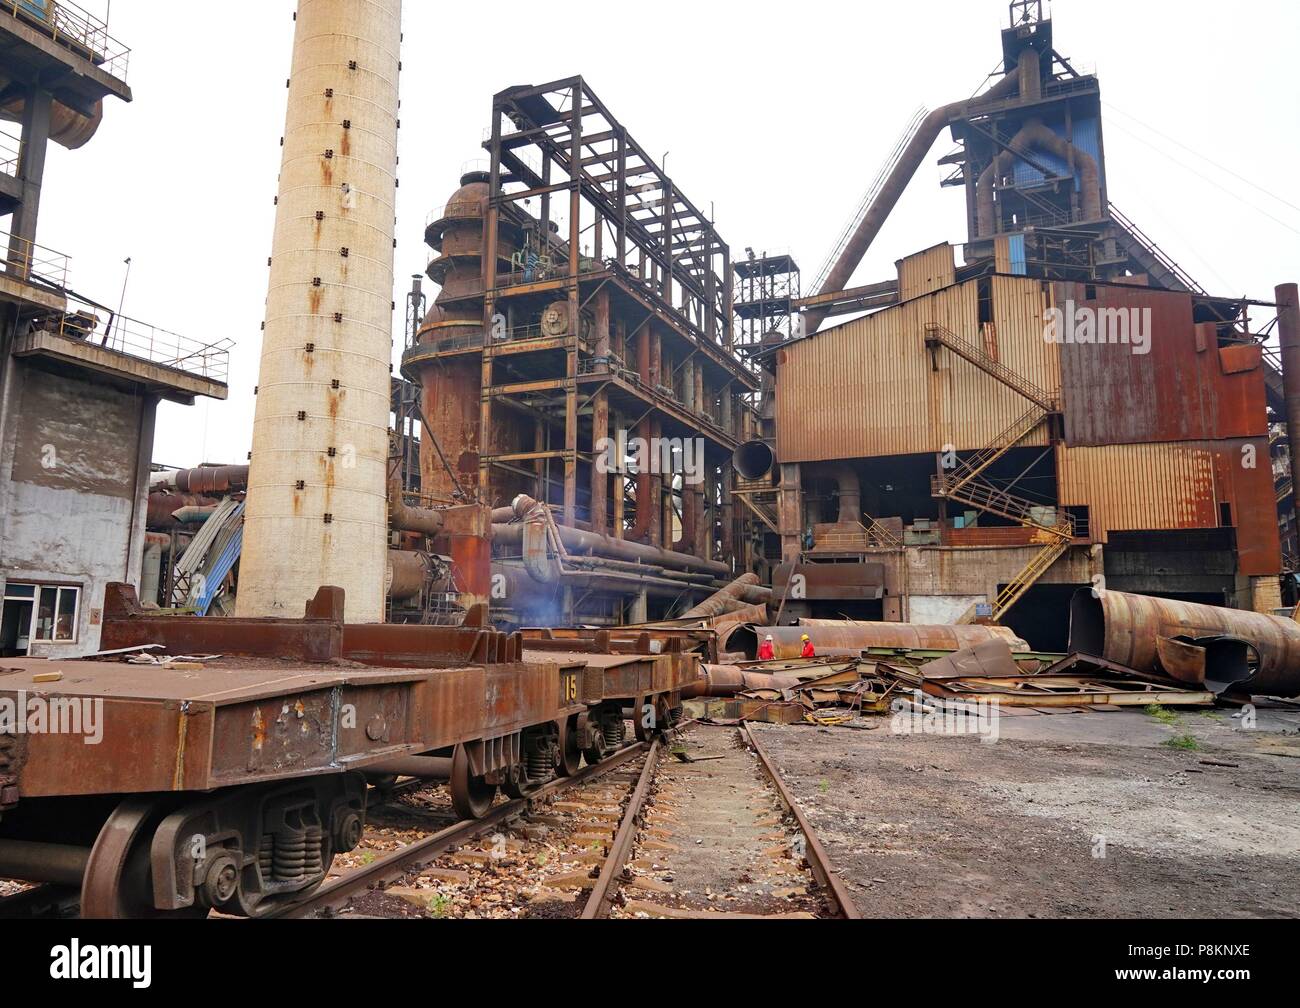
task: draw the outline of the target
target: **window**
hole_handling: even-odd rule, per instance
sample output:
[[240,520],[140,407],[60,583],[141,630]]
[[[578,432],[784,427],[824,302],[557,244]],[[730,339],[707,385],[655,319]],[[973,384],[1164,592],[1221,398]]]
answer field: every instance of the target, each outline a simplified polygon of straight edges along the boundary
[[6,584],[5,591],[6,608],[14,605],[30,611],[30,626],[26,627],[28,634],[21,635],[29,638],[32,643],[72,643],[77,639],[77,625],[81,588],[73,586],[14,584]]

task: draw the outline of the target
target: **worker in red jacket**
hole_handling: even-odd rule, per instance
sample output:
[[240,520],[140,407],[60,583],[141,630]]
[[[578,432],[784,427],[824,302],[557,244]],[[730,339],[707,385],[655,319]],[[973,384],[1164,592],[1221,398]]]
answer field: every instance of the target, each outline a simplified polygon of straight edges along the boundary
[[806,659],[815,658],[816,656],[815,648],[809,635],[805,634],[801,637],[803,644],[802,653],[802,657]]
[[767,635],[760,646],[758,653],[758,660],[763,661],[771,661],[775,659],[774,648],[774,643],[772,635]]

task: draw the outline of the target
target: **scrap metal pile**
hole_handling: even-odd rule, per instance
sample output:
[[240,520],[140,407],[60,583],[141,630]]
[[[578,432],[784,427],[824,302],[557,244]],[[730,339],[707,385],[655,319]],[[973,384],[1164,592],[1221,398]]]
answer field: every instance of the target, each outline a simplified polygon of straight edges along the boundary
[[[718,664],[706,664],[693,699],[697,716],[717,720],[762,720],[777,723],[850,724],[867,715],[963,703],[993,703],[1015,714],[1109,711],[1131,706],[1202,706],[1244,704],[1257,694],[1290,697],[1300,694],[1300,625],[1290,619],[1190,603],[1082,589],[1072,601],[1069,651],[1062,654],[1037,653],[1007,628],[994,626],[923,626],[895,623],[807,620],[794,627],[728,626],[719,631]],[[813,643],[817,658],[799,657],[805,635]],[[774,657],[757,661],[760,640],[770,643]]]

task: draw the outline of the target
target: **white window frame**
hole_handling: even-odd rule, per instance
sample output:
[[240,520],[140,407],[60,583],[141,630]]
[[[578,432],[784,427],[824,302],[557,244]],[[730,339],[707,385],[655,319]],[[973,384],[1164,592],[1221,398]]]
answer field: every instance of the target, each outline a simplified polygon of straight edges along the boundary
[[[77,643],[79,636],[79,623],[82,587],[78,585],[72,585],[22,581],[6,582],[4,602],[30,602],[32,606],[31,616],[28,631],[28,649],[35,645],[64,645]],[[49,638],[38,638],[38,624],[42,591],[46,589],[55,589],[53,633],[57,636]],[[73,607],[71,636],[66,639],[57,639],[58,617],[65,592],[72,593],[75,599]],[[9,596],[8,589],[10,585],[34,588],[34,596],[30,599]]]

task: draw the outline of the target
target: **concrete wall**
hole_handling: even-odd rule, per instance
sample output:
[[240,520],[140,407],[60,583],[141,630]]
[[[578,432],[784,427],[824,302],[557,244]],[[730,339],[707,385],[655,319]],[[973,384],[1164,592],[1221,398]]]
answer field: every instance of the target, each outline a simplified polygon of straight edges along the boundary
[[81,590],[76,642],[65,645],[32,645],[32,655],[60,657],[97,650],[104,587],[110,581],[126,581],[138,586],[145,529],[147,485],[157,399],[64,375],[51,374],[14,360],[7,372],[3,398],[0,449],[0,581],[39,582],[79,585]]
[[[887,596],[906,596],[905,621],[915,623],[946,623],[958,617],[977,601],[994,601],[1001,586],[1007,583],[1019,573],[1042,547],[910,547],[898,552],[874,554],[870,558],[884,563]],[[1101,573],[1100,556],[1090,547],[1073,547],[1055,563],[1036,584],[1089,584],[1094,573]]]

